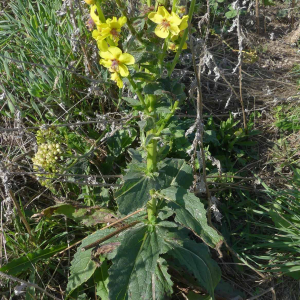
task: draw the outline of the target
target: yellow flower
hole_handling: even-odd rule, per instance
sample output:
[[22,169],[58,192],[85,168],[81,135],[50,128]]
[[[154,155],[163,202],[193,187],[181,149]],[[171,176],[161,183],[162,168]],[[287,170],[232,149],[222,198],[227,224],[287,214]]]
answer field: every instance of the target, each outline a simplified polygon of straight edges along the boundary
[[102,40],[107,39],[105,38],[109,37],[116,43],[118,43],[120,36],[121,28],[126,24],[127,20],[128,19],[124,16],[123,16],[118,19],[115,17],[112,18],[114,19],[107,19],[106,22],[99,25],[99,29],[101,28],[99,39]]
[[111,74],[111,80],[115,81],[116,82],[118,87],[121,88],[123,87],[123,82],[121,78],[118,73],[115,72]]
[[109,71],[115,73],[119,73],[122,77],[126,77],[130,74],[126,65],[131,65],[135,63],[135,60],[133,56],[127,53],[122,53],[122,50],[117,47],[113,46],[110,46],[106,52],[100,51],[100,55],[102,59],[100,59],[100,64],[109,69]]
[[177,14],[173,12],[169,13],[163,6],[159,6],[157,12],[153,12],[148,15],[148,18],[155,23],[159,25],[156,26],[155,33],[156,35],[161,38],[167,38],[170,34],[175,35],[179,34],[180,30],[179,25],[180,25],[182,21]]

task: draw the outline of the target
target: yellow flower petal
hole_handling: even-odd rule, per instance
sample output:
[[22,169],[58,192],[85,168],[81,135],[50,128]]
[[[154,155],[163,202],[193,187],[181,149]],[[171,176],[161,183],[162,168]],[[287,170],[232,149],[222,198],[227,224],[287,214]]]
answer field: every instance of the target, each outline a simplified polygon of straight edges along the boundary
[[104,52],[100,51],[100,53],[99,53],[101,57],[102,58],[106,60],[113,60],[115,58],[114,55],[108,50],[112,47],[109,47],[107,51]]
[[106,41],[104,40],[99,40],[98,42],[97,40],[97,45],[100,51],[107,52],[108,50],[108,45]]
[[94,22],[97,26],[101,24],[101,22],[98,15],[95,12],[97,9],[96,5],[91,5],[90,14],[91,17]]
[[112,61],[110,60],[100,59],[100,62],[99,63],[105,67],[108,68],[110,68],[112,64]]
[[124,16],[123,16],[119,18],[118,23],[119,23],[121,27],[127,23],[127,18]]
[[180,25],[181,21],[182,21],[178,15],[176,13],[172,12],[170,17],[168,17],[168,21],[169,20],[171,24],[179,26],[177,25]]
[[120,89],[121,88],[123,87],[123,82],[118,74],[118,73],[115,72],[111,74],[111,80],[115,81]]
[[93,30],[92,35],[92,36],[95,40],[99,40],[98,39],[100,36],[100,32],[97,30]]
[[157,12],[158,14],[165,18],[167,18],[171,15],[169,13],[164,6],[159,6]]
[[158,37],[163,38],[167,38],[169,35],[169,31],[168,29],[163,27],[162,25],[158,25],[157,27],[156,25],[155,32],[155,33]]
[[98,26],[103,29],[109,28],[109,25],[105,23],[102,23]]
[[172,35],[177,35],[181,32],[180,31],[179,27],[175,25],[171,25],[169,29]]
[[119,71],[121,76],[123,77],[127,77],[129,74],[128,68],[126,67],[127,66],[121,63],[119,63]]
[[184,15],[182,19],[179,27],[180,31],[185,30],[188,26],[188,15],[185,16]]
[[135,63],[135,60],[133,56],[127,53],[124,53],[120,55],[119,60],[122,63],[127,65],[131,65]]
[[117,29],[119,32],[121,29],[121,24],[120,26],[119,22],[115,21],[117,22],[111,22],[109,25],[110,30],[113,29]]
[[154,12],[153,12],[149,14],[148,17],[150,20],[157,24],[161,24],[164,18],[162,18],[164,17]]
[[108,48],[108,50],[112,55],[114,60],[115,59],[119,59],[119,58],[122,53],[121,49],[117,48],[119,47],[112,46]]

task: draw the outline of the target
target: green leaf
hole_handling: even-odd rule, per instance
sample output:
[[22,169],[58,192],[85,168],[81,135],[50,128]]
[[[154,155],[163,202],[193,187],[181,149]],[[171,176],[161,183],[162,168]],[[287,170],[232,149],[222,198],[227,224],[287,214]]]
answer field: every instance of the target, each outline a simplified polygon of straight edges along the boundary
[[173,240],[164,240],[169,250],[167,253],[175,258],[179,263],[182,267],[187,268],[189,272],[193,274],[198,281],[200,285],[206,289],[210,295],[214,298],[214,290],[221,278],[221,272],[216,262],[211,259],[207,246],[190,240],[185,240],[182,244],[177,241]]
[[[129,231],[125,234],[122,243],[119,247],[116,255],[112,261],[112,266],[109,270],[109,281],[108,286],[110,299],[117,300],[129,299],[134,300],[146,299],[149,300],[153,299],[154,288],[155,286],[155,299],[166,299],[158,296],[163,294],[159,288],[167,286],[164,283],[162,286],[162,279],[161,275],[154,275],[157,268],[157,263],[163,242],[161,237],[157,235],[155,228],[149,231],[147,226],[142,226]],[[159,280],[158,284],[155,283]]]
[[73,259],[71,263],[70,271],[70,275],[66,291],[68,296],[77,288],[82,284],[88,280],[94,273],[97,267],[96,262],[92,258],[92,249],[81,251],[82,247],[86,246],[101,238],[105,237],[105,236],[114,231],[114,229],[107,229],[103,230],[99,230],[93,234],[89,235],[88,237],[83,240],[82,244],[78,247]]
[[235,10],[231,10],[227,12],[226,11],[225,16],[228,20],[229,19],[233,18],[237,16],[237,11]]
[[126,176],[124,176],[124,183],[121,189],[118,190],[115,195],[121,214],[128,214],[135,211],[140,208],[144,206],[150,200],[150,196],[149,191],[152,189],[158,189],[159,187],[157,178],[153,176],[151,177],[142,172],[138,172],[137,170],[133,170],[128,172]]
[[102,299],[100,300],[109,300],[108,291],[108,287],[107,287],[109,279],[108,276],[108,269],[107,262],[105,259],[104,261],[99,268],[98,267],[94,274],[94,278],[97,290],[96,294]]
[[[34,295],[36,295],[35,291],[35,287],[31,286],[27,286],[25,298],[25,300],[30,300],[34,299]],[[32,272],[29,276],[29,281],[30,283],[34,283],[36,282],[35,278],[36,272]]]
[[133,128],[129,128],[131,129],[121,130],[117,131],[114,135],[107,140],[107,145],[110,151],[113,156],[117,157],[122,153],[125,151],[126,147],[130,146],[134,140],[135,140],[137,135],[137,131]]
[[122,97],[122,99],[124,99],[127,103],[129,106],[134,107],[141,107],[141,104],[139,100],[133,98],[127,97]]
[[43,118],[41,113],[37,105],[33,99],[31,99],[30,102],[34,110],[37,112],[41,119]]
[[167,299],[171,296],[173,292],[173,287],[172,289],[173,283],[170,275],[167,271],[168,269],[166,260],[161,257],[158,260],[156,268],[156,288],[157,286],[156,293],[156,299]]
[[204,240],[205,243],[214,248],[222,239],[214,229],[207,224],[206,211],[201,201],[193,194],[184,189],[185,188],[175,187],[170,187],[160,191],[160,193],[165,199],[169,201],[168,206],[174,210],[176,214],[175,221],[190,229],[197,235]]
[[206,130],[204,133],[204,138],[203,136],[204,142],[205,143],[211,143],[215,146],[219,146],[220,144],[218,138],[217,140],[216,132],[212,130]]
[[104,208],[98,207],[91,207],[80,205],[70,204],[66,204],[62,203],[64,204],[60,204],[46,208],[42,213],[45,217],[49,218],[53,215],[65,215],[66,217],[71,219],[86,226],[93,226],[100,223],[106,223],[115,221],[117,217],[113,214],[111,210]]
[[138,72],[132,75],[132,77],[133,79],[140,80],[144,82],[149,82],[153,81],[154,77],[154,76],[148,73],[140,72]]
[[4,272],[10,275],[17,275],[24,271],[29,270],[27,269],[32,269],[33,267],[38,261],[48,259],[52,257],[56,253],[61,251],[67,247],[66,245],[60,245],[58,246],[54,246],[47,249],[41,250],[40,249],[34,252],[29,253],[25,256],[13,260],[1,268],[0,269],[1,272]]
[[192,185],[193,179],[192,168],[182,159],[171,159],[167,158],[160,164],[159,169],[159,177],[163,182],[163,187],[168,187],[172,185],[176,186],[180,186],[186,189],[187,189]]

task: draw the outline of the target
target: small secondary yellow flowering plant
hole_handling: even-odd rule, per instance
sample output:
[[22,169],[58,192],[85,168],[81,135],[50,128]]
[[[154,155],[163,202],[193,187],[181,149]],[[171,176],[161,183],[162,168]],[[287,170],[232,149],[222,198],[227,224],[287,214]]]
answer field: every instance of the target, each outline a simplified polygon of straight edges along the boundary
[[[169,259],[176,261],[196,277],[200,286],[214,299],[214,291],[221,277],[220,268],[210,256],[207,245],[214,248],[221,243],[222,238],[215,229],[207,225],[205,205],[190,190],[194,180],[192,168],[182,159],[170,158],[174,132],[176,125],[175,113],[186,99],[185,86],[173,73],[183,49],[187,49],[188,28],[195,8],[196,0],[191,0],[188,15],[182,16],[183,8],[177,5],[177,0],[167,2],[173,6],[171,11],[168,6],[161,5],[162,1],[146,0],[148,7],[138,16],[128,17],[126,1],[114,0],[110,3],[117,6],[120,15],[104,17],[108,12],[102,10],[107,6],[102,6],[102,0],[94,0],[91,9],[91,15],[97,28],[93,32],[92,36],[96,40],[99,49],[100,65],[107,69],[111,79],[119,86],[120,105],[126,109],[132,107],[132,112],[139,120],[134,125],[135,119],[131,119],[125,126],[139,128],[140,144],[138,151],[131,149],[130,154],[133,160],[125,166],[120,186],[114,193],[114,207],[117,207],[117,215],[124,216],[124,226],[119,229],[103,228],[84,239],[73,260],[67,290],[67,298],[75,298],[84,283],[93,277],[93,285],[97,287],[97,294],[103,299],[111,300],[132,299],[163,300],[171,298],[173,291],[173,283],[168,272]],[[100,251],[91,251],[95,247],[103,247],[103,241],[109,245],[111,253],[100,254],[101,265],[89,256],[99,256]],[[204,242],[197,243],[189,238],[191,232]],[[82,276],[82,268],[88,268],[89,272]],[[101,274],[106,274],[105,281]],[[192,256],[193,262],[189,263]]]

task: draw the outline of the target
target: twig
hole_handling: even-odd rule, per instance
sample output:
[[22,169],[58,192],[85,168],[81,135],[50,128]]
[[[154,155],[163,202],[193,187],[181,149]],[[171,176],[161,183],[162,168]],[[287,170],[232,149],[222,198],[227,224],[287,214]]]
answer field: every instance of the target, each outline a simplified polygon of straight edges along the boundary
[[245,300],[254,300],[259,298],[269,292],[274,292],[274,287],[272,287],[266,290],[260,294],[247,299]]
[[[115,225],[121,222],[138,213],[146,209],[144,208],[142,208],[124,217],[123,218],[116,221],[100,229],[101,230],[103,230]],[[77,245],[83,241],[83,240],[87,238],[86,236],[84,239],[78,241],[67,248],[54,255],[54,257],[63,253],[73,247]]]
[[61,299],[54,296],[49,293],[45,290],[40,287],[36,284],[31,283],[18,278],[11,275],[6,274],[0,271],[0,276],[1,276],[7,279],[11,280],[15,282],[19,282],[23,284],[24,285],[35,288],[39,290],[48,296],[53,299],[60,300],[62,300]]
[[[193,45],[193,43],[191,43],[191,48],[193,64],[196,79],[197,87],[197,118],[198,122],[197,127],[198,142],[200,146],[201,153],[202,159],[202,169],[203,179],[205,184],[208,202],[208,204],[207,215],[209,224],[211,224],[211,207],[212,205],[211,196],[206,176],[206,165],[205,154],[203,144],[203,100],[201,86],[201,64],[197,67],[195,59],[195,53]],[[210,7],[209,1],[207,1],[207,9],[208,17],[209,15],[209,11]],[[209,23],[207,25],[207,31],[209,31]],[[208,37],[208,32],[206,32],[206,40]],[[209,22],[209,17],[208,18],[207,22]],[[191,31],[190,26],[189,29]],[[195,150],[196,152],[196,148],[195,146]]]
[[293,31],[294,27],[294,12],[295,4],[295,0],[292,0],[291,7],[291,28]]
[[92,248],[107,240],[116,235],[134,226],[139,223],[141,222],[139,221],[135,221],[129,224],[124,226],[110,234],[109,234],[103,238],[99,239],[96,241],[82,248],[81,250],[84,251]]
[[259,19],[259,0],[256,0],[255,12],[256,16],[256,30],[258,35],[260,32],[260,27],[259,29],[260,24]]
[[244,107],[242,91],[242,59],[241,57],[241,62],[239,66],[239,83],[240,93],[240,97],[239,97],[241,105],[243,117],[244,128],[246,132],[247,135],[247,124],[245,111]]

